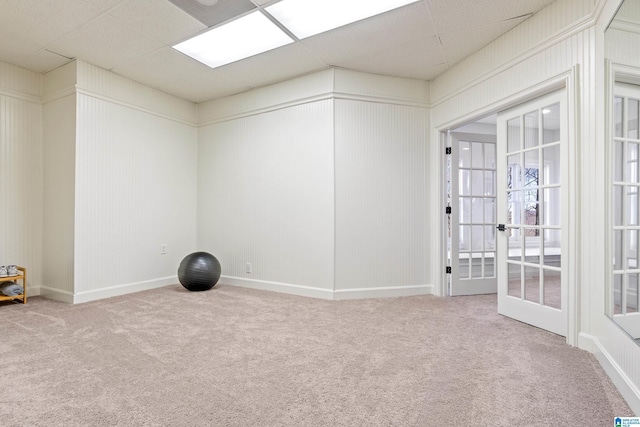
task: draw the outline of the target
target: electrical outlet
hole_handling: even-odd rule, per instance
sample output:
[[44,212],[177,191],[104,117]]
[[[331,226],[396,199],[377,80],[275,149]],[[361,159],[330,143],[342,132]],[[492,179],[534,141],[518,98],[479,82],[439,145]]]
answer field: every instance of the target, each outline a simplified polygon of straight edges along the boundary
[[160,247],[160,254],[164,254],[168,253],[166,251],[166,246],[168,245],[164,244],[161,244]]
[[251,274],[252,272],[252,264],[250,263],[246,263],[246,272],[247,274]]

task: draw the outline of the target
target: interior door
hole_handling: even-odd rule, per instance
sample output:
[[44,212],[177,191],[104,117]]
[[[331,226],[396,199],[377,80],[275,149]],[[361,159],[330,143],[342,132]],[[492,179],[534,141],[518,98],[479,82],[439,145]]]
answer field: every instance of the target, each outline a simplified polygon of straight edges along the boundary
[[567,253],[567,236],[562,234],[569,221],[566,199],[567,161],[567,129],[566,90],[560,90],[499,113],[497,123],[497,180],[498,184],[497,215],[499,221],[497,242],[498,250],[498,313],[564,336],[567,332],[567,304],[566,267],[562,261],[562,255]]
[[497,288],[495,263],[496,259],[496,152],[495,135],[487,135],[451,133],[450,191],[451,217],[450,261],[451,269],[450,295],[467,295],[495,293]]

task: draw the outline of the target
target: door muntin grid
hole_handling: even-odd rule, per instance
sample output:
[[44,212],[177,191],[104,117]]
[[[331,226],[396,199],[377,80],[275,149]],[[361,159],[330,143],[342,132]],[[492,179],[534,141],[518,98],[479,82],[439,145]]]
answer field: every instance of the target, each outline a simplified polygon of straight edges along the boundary
[[459,140],[458,145],[458,275],[459,280],[484,279],[496,278],[496,232],[495,228],[496,218],[496,147],[494,142],[485,142],[473,140]]
[[507,265],[508,283],[507,296],[551,308],[561,310],[561,232],[560,221],[561,217],[560,154],[561,135],[560,130],[560,103],[554,103],[507,120],[506,151],[506,183],[508,250]]
[[[616,91],[622,93],[614,96],[613,115],[614,132],[612,162],[612,225],[611,232],[613,264],[612,280],[613,286],[613,294],[607,310],[614,315],[637,313],[640,302],[639,288],[640,276],[640,253],[638,249],[640,233],[640,137],[639,129],[640,107],[640,96],[633,96],[622,89],[627,85],[616,85]],[[640,91],[634,90],[640,95]]]

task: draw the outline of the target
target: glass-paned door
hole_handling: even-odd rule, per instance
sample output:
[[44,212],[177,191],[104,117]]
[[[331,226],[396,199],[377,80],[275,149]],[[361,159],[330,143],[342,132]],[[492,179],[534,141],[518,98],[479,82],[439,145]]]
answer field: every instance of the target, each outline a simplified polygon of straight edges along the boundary
[[639,310],[640,300],[639,288],[640,278],[640,253],[639,249],[640,229],[640,86],[616,82],[615,89],[613,116],[614,131],[612,161],[613,182],[612,195],[612,220],[613,292],[609,300],[608,313],[635,339],[640,338],[640,314]]
[[498,162],[498,220],[503,225],[498,232],[498,311],[502,314],[565,336],[567,328],[567,289],[563,282],[563,268],[562,257],[564,245],[563,226],[566,222],[563,187],[567,149],[565,91],[561,90],[528,102],[498,114],[498,133],[497,140]]
[[450,245],[451,266],[452,268],[449,295],[466,295],[496,293],[496,203],[496,147],[494,135],[475,135],[451,133],[450,189],[451,218],[450,229],[451,234]]

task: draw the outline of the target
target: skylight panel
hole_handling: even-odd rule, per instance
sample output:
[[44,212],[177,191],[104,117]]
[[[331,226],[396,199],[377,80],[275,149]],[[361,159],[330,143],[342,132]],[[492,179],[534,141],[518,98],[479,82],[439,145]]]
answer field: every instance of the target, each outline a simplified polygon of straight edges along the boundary
[[177,50],[213,68],[218,67],[280,47],[295,41],[260,12],[256,11],[228,23],[220,26],[173,46]]
[[298,38],[302,39],[392,10],[419,0],[283,0],[264,9],[275,18]]

